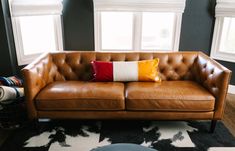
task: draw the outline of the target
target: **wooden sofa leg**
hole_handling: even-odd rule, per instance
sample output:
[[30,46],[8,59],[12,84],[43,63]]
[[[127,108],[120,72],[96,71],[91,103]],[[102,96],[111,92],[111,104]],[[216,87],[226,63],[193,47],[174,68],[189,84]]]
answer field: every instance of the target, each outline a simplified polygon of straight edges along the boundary
[[210,133],[213,133],[215,129],[217,121],[218,120],[212,120],[211,123],[210,129]]

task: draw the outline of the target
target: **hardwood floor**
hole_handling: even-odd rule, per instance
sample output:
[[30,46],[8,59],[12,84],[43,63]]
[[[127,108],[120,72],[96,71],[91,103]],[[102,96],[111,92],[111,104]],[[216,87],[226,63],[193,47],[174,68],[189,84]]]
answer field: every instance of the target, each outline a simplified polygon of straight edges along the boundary
[[222,120],[224,124],[230,131],[233,135],[234,137],[235,135],[235,94],[228,94],[226,100],[226,104],[223,120]]
[[[233,135],[234,137],[235,135],[235,94],[228,94],[226,100],[226,104],[223,120],[222,120],[225,125],[230,131]],[[5,140],[13,131],[7,130],[1,130],[0,128],[0,147],[1,145]]]

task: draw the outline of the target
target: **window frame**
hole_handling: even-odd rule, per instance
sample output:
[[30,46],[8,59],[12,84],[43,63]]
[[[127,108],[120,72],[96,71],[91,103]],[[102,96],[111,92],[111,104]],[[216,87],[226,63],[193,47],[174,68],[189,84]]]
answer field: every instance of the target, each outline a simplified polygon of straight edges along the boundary
[[[102,32],[101,28],[102,30],[101,23],[102,25],[101,20],[101,14],[103,11],[101,12],[95,12],[95,16],[96,16],[94,21],[95,35],[95,51],[101,51],[102,43]],[[133,42],[134,40],[134,29],[133,31],[135,24],[134,26],[134,21],[132,24],[132,48],[134,48]],[[103,51],[120,51],[117,49],[103,49]],[[133,49],[119,49],[121,50],[126,51],[130,51]],[[134,16],[133,17],[134,19]]]
[[214,29],[213,38],[211,47],[211,51],[210,56],[214,59],[231,62],[235,62],[235,53],[231,53],[222,51],[220,50],[222,42],[222,38],[223,26],[225,17],[230,17],[235,18],[235,2],[234,2],[227,0],[217,0],[216,11],[216,17]]
[[[24,65],[28,64],[32,62],[38,57],[43,53],[38,53],[27,55],[24,54],[23,46],[23,42],[21,30],[20,16],[13,16],[12,13],[11,4],[12,6],[12,0],[9,1],[9,6],[10,10],[11,18],[13,33],[14,40],[16,53],[17,61],[18,65]],[[55,43],[57,50],[55,51],[63,51],[63,35],[62,24],[61,15],[57,14],[43,14],[43,12],[42,11],[42,15],[39,14],[39,16],[43,16],[51,15],[53,16],[54,30],[55,28],[54,32],[56,40]],[[38,14],[37,15],[33,14],[33,10],[32,12],[32,15],[28,15],[28,14],[25,16],[37,16]],[[22,17],[24,17],[23,15]],[[38,30],[40,30],[39,28]]]
[[136,2],[129,0],[122,1],[114,0],[94,0],[94,27],[95,47],[95,51],[117,51],[116,49],[112,49],[102,50],[102,33],[101,28],[102,30],[101,17],[101,13],[104,12],[132,12],[133,14],[133,31],[132,37],[133,35],[132,42],[132,50],[127,50],[121,49],[121,51],[155,51],[157,50],[155,49],[143,49],[141,48],[142,44],[142,19],[143,21],[142,13],[146,12],[167,13],[174,13],[175,17],[173,28],[173,32],[172,49],[170,50],[164,50],[162,49],[157,51],[179,51],[180,34],[181,32],[182,16],[184,11],[185,5],[185,0],[141,0],[137,2]]
[[[142,12],[133,12],[133,25],[132,30],[133,28],[132,35],[132,49],[130,50],[120,49],[123,51],[153,51],[155,50],[149,49],[143,49],[141,48],[142,44],[142,23],[143,18],[142,16]],[[157,50],[160,51],[179,51],[179,47],[180,37],[181,28],[182,14],[178,13],[174,13],[175,18],[174,19],[172,42],[172,49],[169,50],[165,49]],[[102,49],[102,31],[101,15],[102,11],[98,11],[100,12],[95,12],[94,28],[95,30],[95,50],[98,51],[118,51],[115,49]]]

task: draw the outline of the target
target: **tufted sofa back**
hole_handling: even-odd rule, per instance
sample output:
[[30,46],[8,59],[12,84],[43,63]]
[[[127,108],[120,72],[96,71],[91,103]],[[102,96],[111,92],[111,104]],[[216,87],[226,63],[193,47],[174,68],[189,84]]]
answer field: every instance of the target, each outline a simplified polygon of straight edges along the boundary
[[156,58],[160,58],[159,69],[159,74],[162,80],[190,80],[194,79],[192,72],[194,63],[195,63],[199,52],[176,52],[172,53],[163,52],[165,53],[157,52],[109,52],[79,51],[66,51],[68,52],[50,53],[47,57],[49,63],[44,63],[50,68],[50,72],[48,76],[49,83],[50,81],[69,80],[77,80],[88,81],[92,79],[92,70],[90,62],[95,60],[98,61],[135,61],[152,59]]

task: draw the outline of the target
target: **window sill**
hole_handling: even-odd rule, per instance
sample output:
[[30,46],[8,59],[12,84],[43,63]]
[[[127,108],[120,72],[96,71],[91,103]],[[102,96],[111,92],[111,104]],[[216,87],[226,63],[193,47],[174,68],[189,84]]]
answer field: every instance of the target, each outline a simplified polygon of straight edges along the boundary
[[235,53],[229,53],[217,51],[212,51],[210,56],[214,59],[221,60],[222,61],[226,61],[235,63]]

